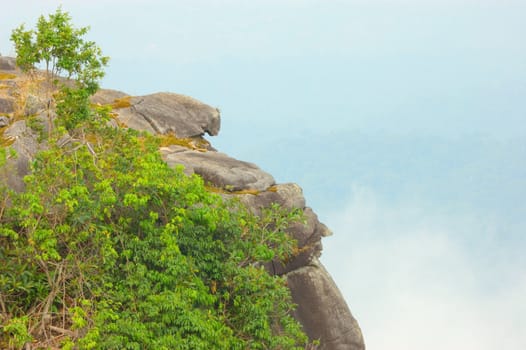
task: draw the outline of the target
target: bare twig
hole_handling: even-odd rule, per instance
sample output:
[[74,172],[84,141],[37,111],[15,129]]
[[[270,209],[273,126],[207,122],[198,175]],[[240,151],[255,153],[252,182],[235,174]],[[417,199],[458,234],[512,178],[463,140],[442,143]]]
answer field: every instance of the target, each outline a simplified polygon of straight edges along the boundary
[[78,336],[78,332],[69,330],[67,329],[51,325],[50,324],[49,329],[52,331],[65,335],[75,338]]
[[0,295],[0,306],[2,313],[3,314],[7,314],[7,311],[4,300],[4,296],[1,292]]

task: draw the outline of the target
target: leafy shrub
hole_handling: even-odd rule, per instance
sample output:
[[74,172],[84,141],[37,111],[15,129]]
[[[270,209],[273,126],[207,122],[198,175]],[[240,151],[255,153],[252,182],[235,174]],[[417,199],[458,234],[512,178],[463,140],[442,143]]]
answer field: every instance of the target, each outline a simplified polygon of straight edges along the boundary
[[9,322],[17,317],[27,317],[30,334],[43,344],[51,343],[59,336],[69,336],[63,346],[105,349],[237,349],[302,348],[307,339],[290,315],[293,308],[289,292],[282,277],[268,275],[262,264],[273,259],[286,259],[294,249],[294,244],[284,231],[292,221],[300,219],[300,213],[283,211],[277,207],[270,208],[257,218],[236,201],[226,202],[218,195],[207,191],[200,176],[185,176],[182,168],[170,169],[158,154],[158,139],[129,131],[87,124],[83,126],[92,143],[73,143],[65,147],[53,146],[37,155],[31,174],[25,177],[26,192],[17,194],[11,192],[12,203],[0,218],[1,296]]

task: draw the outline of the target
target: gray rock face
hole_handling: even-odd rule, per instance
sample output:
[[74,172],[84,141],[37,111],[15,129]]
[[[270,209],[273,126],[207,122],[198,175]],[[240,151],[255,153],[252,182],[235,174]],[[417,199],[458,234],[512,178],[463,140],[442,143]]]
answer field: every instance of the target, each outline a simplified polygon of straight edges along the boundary
[[14,109],[14,99],[10,97],[4,97],[0,96],[0,113],[4,113],[6,114],[13,113]]
[[131,98],[129,102],[131,106],[115,110],[119,120],[130,128],[147,131],[154,134],[167,134],[172,133],[181,138],[200,136],[206,133],[213,136],[218,134],[220,127],[220,115],[218,110],[187,96],[171,93],[158,93],[150,95]]
[[185,166],[185,171],[189,174],[195,173],[203,177],[206,183],[209,183],[216,187],[233,191],[238,191],[247,189],[251,189],[259,191],[264,191],[275,183],[274,178],[269,174],[261,170],[254,164],[237,160],[219,152],[201,152],[192,150],[179,146],[161,147],[161,153],[164,159],[170,166],[174,166],[178,164]]
[[362,333],[357,323],[343,299],[342,295],[329,274],[317,259],[313,259],[310,265],[305,266],[287,274],[287,281],[293,297],[298,306],[295,311],[295,315],[310,338],[320,340],[320,350],[361,350],[365,349]]
[[0,70],[12,71],[16,70],[16,59],[12,57],[2,56],[0,56]]
[[46,102],[44,98],[40,96],[31,94],[27,96],[25,106],[24,114],[27,116],[38,114],[40,112],[45,110],[46,108]]
[[237,160],[219,152],[201,152],[192,150],[179,146],[161,147],[161,153],[165,161],[171,166],[178,164],[182,164],[185,168],[187,174],[198,174],[207,182],[216,187],[233,191],[239,191],[249,189],[260,191],[264,191],[275,183],[274,178],[269,174],[263,171],[254,164]]
[[108,89],[100,89],[96,94],[91,97],[91,101],[92,103],[104,105],[111,104],[116,100],[129,96],[125,93],[120,91]]
[[15,58],[10,57],[0,56],[0,70],[3,76],[0,82],[0,114],[8,114],[13,113],[14,109],[14,99],[11,95],[11,90],[16,84],[15,78],[17,77],[18,73],[16,69],[16,62]]
[[45,146],[37,141],[37,137],[31,129],[27,127],[25,120],[21,120],[13,123],[5,130],[3,137],[7,140],[12,141],[11,147],[16,153],[16,157],[8,159],[6,167],[10,170],[7,177],[7,185],[17,191],[22,191],[25,186],[22,178],[29,173],[29,165],[37,151],[45,147]]

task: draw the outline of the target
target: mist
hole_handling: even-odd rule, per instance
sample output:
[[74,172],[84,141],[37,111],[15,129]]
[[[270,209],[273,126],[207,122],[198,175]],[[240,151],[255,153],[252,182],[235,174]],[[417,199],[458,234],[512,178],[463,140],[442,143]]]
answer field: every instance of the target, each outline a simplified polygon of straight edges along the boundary
[[[429,204],[403,200],[395,202],[383,200],[374,190],[361,186],[353,186],[347,205],[339,211],[334,212],[328,219],[336,235],[324,241],[326,251],[332,253],[323,255],[322,260],[333,274],[361,325],[369,349],[431,350],[446,349],[482,350],[499,349],[524,349],[526,345],[526,302],[526,266],[522,257],[524,241],[517,242],[522,248],[517,249],[501,243],[506,223],[474,212],[459,212],[449,215],[438,214],[441,210]],[[525,231],[523,226],[517,228],[521,234]],[[466,233],[473,239],[466,241]]]

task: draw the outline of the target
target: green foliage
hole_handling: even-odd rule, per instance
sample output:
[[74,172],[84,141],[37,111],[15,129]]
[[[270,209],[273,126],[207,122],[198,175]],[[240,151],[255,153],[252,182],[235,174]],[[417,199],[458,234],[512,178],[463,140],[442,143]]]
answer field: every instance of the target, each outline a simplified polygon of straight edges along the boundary
[[[28,329],[45,331],[29,333],[42,342],[54,340],[50,326],[69,328],[68,338],[61,341],[64,348],[99,349],[302,349],[308,340],[290,315],[293,305],[283,278],[270,275],[262,266],[273,259],[286,260],[292,253],[295,243],[284,233],[290,222],[300,218],[300,213],[271,207],[258,218],[237,202],[226,202],[219,196],[207,191],[200,176],[185,176],[182,168],[170,169],[158,154],[158,139],[82,121],[81,127],[91,142],[73,144],[63,147],[52,145],[49,150],[38,153],[31,174],[25,178],[26,192],[12,195],[12,203],[0,218],[0,296],[6,308],[7,324],[20,317],[28,317]],[[9,342],[13,336],[4,334],[4,341]]]
[[89,27],[75,28],[72,24],[70,15],[59,7],[54,14],[50,14],[47,19],[41,15],[37,22],[36,30],[28,30],[22,25],[12,32],[11,39],[14,43],[17,54],[17,65],[25,71],[33,70],[37,64],[41,63],[45,65],[47,76],[53,83],[64,72],[67,79],[73,79],[91,94],[98,90],[98,82],[104,75],[104,66],[108,63],[108,58],[103,56],[100,49],[94,42],[83,40],[84,35],[88,32]]
[[5,165],[6,161],[6,152],[5,148],[0,148],[0,167],[3,167]]
[[73,89],[65,86],[57,95],[57,105],[56,112],[59,117],[58,124],[64,126],[67,130],[71,131],[82,122],[88,120],[93,114],[90,108],[90,103],[89,99],[90,95],[86,89]]
[[[45,68],[45,86],[49,123],[49,129],[52,129],[51,116],[51,110],[57,103],[57,114],[62,120],[63,125],[70,131],[82,121],[91,116],[88,111],[89,99],[99,88],[99,81],[104,75],[104,68],[110,59],[102,55],[100,48],[93,41],[88,41],[83,38],[88,31],[89,27],[76,28],[72,25],[70,15],[59,7],[54,14],[50,14],[47,18],[42,16],[37,20],[36,30],[28,30],[22,25],[12,32],[11,39],[14,43],[17,54],[17,64],[25,71],[34,73],[37,65],[43,64]],[[57,86],[60,90],[57,97],[54,92]],[[64,76],[65,80],[60,81],[60,76]]]
[[4,324],[2,328],[3,333],[9,337],[8,345],[10,349],[19,348],[23,347],[25,343],[31,341],[32,339],[28,331],[28,317],[26,316],[17,318],[13,318]]

